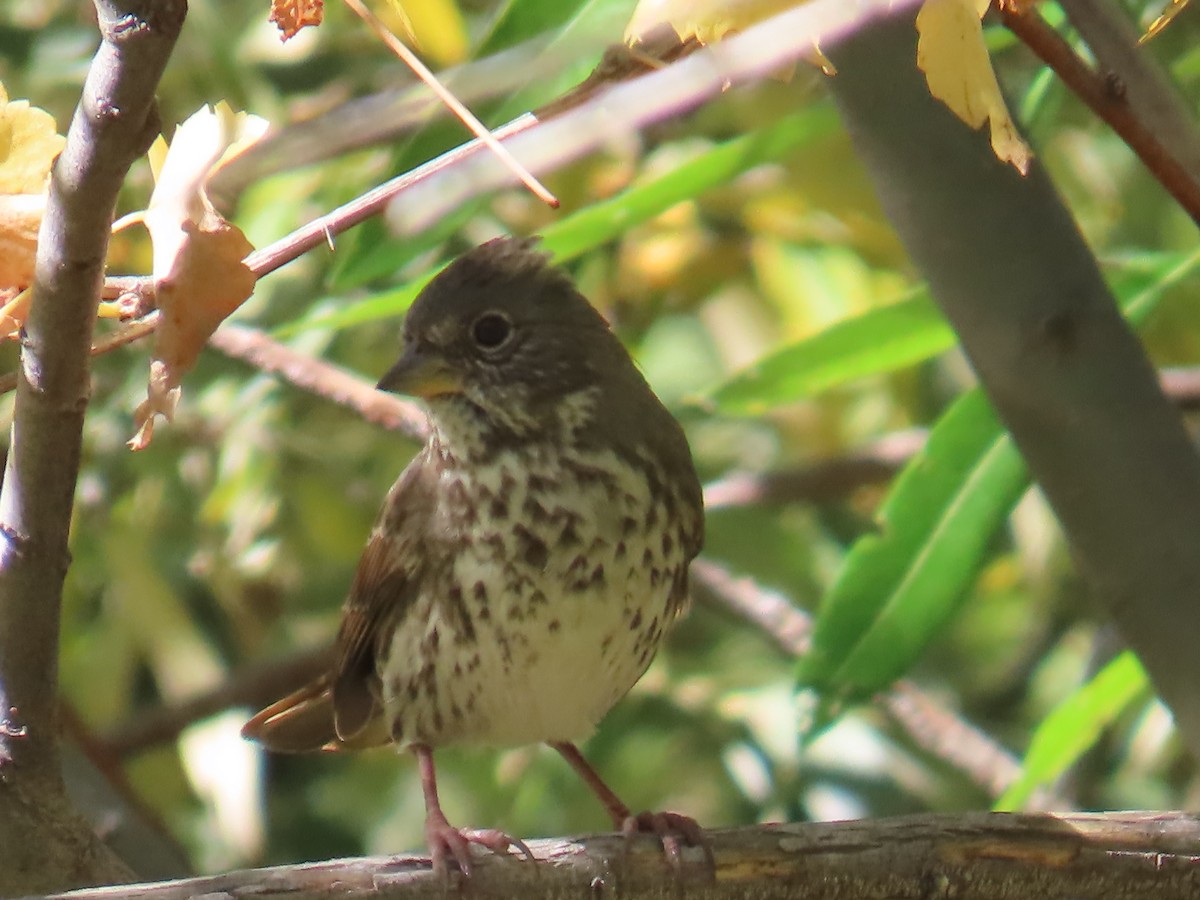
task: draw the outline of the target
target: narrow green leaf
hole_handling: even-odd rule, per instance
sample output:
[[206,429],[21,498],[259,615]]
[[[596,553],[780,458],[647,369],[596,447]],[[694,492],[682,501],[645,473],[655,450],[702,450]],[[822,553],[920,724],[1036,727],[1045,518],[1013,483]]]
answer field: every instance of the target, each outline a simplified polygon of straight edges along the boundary
[[1126,651],[1111,661],[1090,680],[1064,699],[1039,725],[1032,739],[1018,778],[995,803],[994,810],[1014,811],[1022,809],[1035,791],[1053,784],[1097,741],[1103,731],[1139,697],[1150,688],[1149,680],[1138,659],[1132,652]]
[[821,391],[859,378],[893,371],[928,359],[954,346],[957,338],[924,289],[918,295],[837,323],[819,333],[776,352],[750,368],[737,373],[710,393],[709,398],[720,412],[733,415],[756,415],[776,406],[809,397]]
[[[862,537],[846,556],[840,574],[827,595],[816,622],[811,651],[798,665],[797,682],[824,697],[815,717],[820,723],[840,701],[864,699],[904,674],[957,608],[987,554],[988,545],[1029,483],[1022,459],[981,391],[977,389],[962,396],[939,419],[923,452],[911,460],[892,488],[880,512],[880,532]],[[1177,284],[1200,265],[1200,252],[1155,258],[1145,271],[1146,277],[1132,271],[1116,289],[1123,311],[1136,325],[1145,321],[1167,289]]]
[[980,389],[964,394],[936,423],[922,452],[907,465],[880,511],[880,532],[862,537],[850,551],[816,621],[811,652],[799,663],[798,679],[802,684],[852,700],[871,695],[907,669],[956,606],[984,556],[988,542],[1028,483],[1025,466]]

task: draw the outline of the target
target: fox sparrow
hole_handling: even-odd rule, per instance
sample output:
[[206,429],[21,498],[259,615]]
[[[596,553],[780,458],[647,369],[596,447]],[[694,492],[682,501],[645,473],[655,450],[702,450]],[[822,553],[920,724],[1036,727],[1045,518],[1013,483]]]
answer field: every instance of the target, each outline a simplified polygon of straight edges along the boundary
[[641,676],[688,599],[688,568],[704,538],[701,492],[682,430],[652,392],[599,313],[528,240],[496,239],[460,257],[427,286],[406,316],[403,355],[377,386],[426,400],[432,428],[428,442],[390,489],[345,601],[332,672],[257,714],[243,734],[280,753],[391,744],[411,749],[418,758],[426,805],[426,835],[436,869],[445,872],[447,853],[469,874],[469,843],[529,853],[524,844],[498,831],[459,830],[448,823],[438,803],[432,749],[459,741],[508,746],[544,741],[558,751],[597,794],[619,829],[656,832],[677,861],[680,839],[703,844],[694,820],[670,813],[632,815],[571,743],[585,736]]

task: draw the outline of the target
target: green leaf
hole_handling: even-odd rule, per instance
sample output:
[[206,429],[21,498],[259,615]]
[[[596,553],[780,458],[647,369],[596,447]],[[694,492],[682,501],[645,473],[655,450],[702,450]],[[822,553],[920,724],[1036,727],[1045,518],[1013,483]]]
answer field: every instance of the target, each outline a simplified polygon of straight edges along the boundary
[[[616,238],[626,230],[731,179],[754,166],[786,156],[800,146],[830,132],[836,126],[836,116],[828,105],[821,105],[788,117],[769,127],[712,147],[667,173],[643,183],[636,184],[608,200],[591,205],[551,225],[542,232],[543,246],[561,264]],[[323,313],[291,323],[274,332],[281,336],[313,328],[343,328],[402,314],[442,265],[403,285],[346,305],[333,313]]]
[[1132,652],[1126,651],[1111,661],[1089,681],[1065,698],[1040,724],[1033,736],[1018,778],[994,804],[997,811],[1014,811],[1022,809],[1036,790],[1050,786],[1070,768],[1097,740],[1103,731],[1140,696],[1150,689],[1150,682],[1138,659]]
[[906,466],[881,509],[878,534],[865,535],[850,551],[816,621],[811,652],[799,664],[798,679],[803,685],[838,694],[838,699],[861,699],[886,686],[909,667],[957,605],[984,557],[989,541],[1029,482],[1024,464],[981,390],[975,389],[957,400],[931,431],[926,447]]
[[[840,701],[864,699],[904,674],[957,608],[987,554],[988,545],[1029,483],[1023,461],[980,389],[961,396],[933,427],[926,448],[905,466],[880,511],[880,532],[862,537],[847,555],[816,619],[811,652],[798,665],[797,682],[823,695],[815,720],[822,723]],[[1187,255],[1155,256],[1129,266],[1114,290],[1125,313],[1136,325],[1145,321],[1165,292],[1200,266],[1200,251]]]
[[776,352],[750,368],[739,372],[710,392],[709,398],[720,412],[735,415],[757,415],[773,407],[809,397],[821,391],[856,379],[888,372],[923,361],[954,346],[957,338],[926,291],[919,295],[839,322],[812,336]]

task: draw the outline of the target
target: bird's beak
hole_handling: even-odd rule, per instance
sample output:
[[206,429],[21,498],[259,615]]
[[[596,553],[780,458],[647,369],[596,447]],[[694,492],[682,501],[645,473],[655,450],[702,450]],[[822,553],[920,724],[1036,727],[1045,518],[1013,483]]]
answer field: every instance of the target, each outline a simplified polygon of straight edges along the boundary
[[398,361],[378,382],[377,389],[395,393],[428,398],[462,391],[461,376],[439,354],[423,353],[414,347],[407,348]]

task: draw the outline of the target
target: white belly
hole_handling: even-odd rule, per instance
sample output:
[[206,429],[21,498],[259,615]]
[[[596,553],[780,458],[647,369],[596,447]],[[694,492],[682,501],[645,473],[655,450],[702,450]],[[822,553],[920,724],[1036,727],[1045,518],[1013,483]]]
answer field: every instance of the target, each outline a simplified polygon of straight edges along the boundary
[[[674,616],[676,575],[687,563],[680,534],[664,542],[645,477],[633,472],[601,479],[586,476],[563,478],[555,485],[520,486],[512,473],[539,461],[501,457],[486,483],[456,472],[454,489],[479,495],[478,514],[470,524],[451,523],[446,527],[462,529],[467,549],[452,560],[454,583],[462,587],[449,596],[423,598],[395,631],[382,684],[385,713],[397,723],[393,736],[402,744],[417,742],[438,745],[463,741],[502,745],[586,738],[610,707],[632,687],[650,662]],[[593,457],[595,468],[618,473],[612,457]]]

